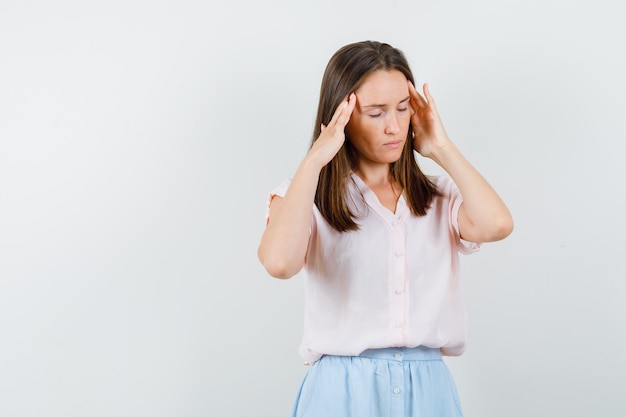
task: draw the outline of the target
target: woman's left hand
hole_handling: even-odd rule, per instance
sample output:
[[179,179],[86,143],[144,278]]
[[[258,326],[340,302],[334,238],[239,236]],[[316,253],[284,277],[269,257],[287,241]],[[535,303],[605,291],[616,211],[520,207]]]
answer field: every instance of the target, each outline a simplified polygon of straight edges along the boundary
[[411,115],[411,121],[414,133],[414,147],[420,154],[433,160],[447,172],[456,184],[462,196],[463,200],[458,212],[458,224],[461,238],[472,242],[488,242],[502,239],[509,235],[513,228],[513,221],[508,209],[499,196],[482,176],[464,157],[450,140],[444,128],[427,84],[423,86],[424,96],[419,94],[409,80],[408,82],[410,95]]
[[439,150],[446,147],[450,141],[445,130],[434,101],[427,84],[423,85],[424,96],[420,95],[410,81],[408,83],[410,96],[411,116],[411,122],[414,134],[414,149],[418,151],[422,156],[431,157]]

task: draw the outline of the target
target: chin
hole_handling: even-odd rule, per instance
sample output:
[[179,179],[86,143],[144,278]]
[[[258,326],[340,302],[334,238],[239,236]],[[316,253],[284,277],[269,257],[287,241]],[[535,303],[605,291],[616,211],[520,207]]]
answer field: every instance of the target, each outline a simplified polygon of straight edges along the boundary
[[400,157],[401,157],[402,153],[398,153],[397,155],[394,155],[389,158],[386,158],[389,160],[385,161],[390,164],[399,161]]

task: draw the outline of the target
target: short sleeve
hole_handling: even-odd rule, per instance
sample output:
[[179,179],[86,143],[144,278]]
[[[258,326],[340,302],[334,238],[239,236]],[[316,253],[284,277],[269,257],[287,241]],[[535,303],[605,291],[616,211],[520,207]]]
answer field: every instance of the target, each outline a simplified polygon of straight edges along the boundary
[[462,196],[455,183],[451,179],[447,179],[447,184],[446,188],[449,193],[449,206],[450,224],[452,228],[459,252],[463,254],[470,254],[479,250],[481,246],[481,243],[471,242],[461,239],[458,221],[458,215],[460,207],[463,202]]
[[289,186],[291,181],[289,180],[283,180],[281,184],[271,191],[269,195],[266,204],[265,221],[267,225],[269,219],[270,205],[272,201],[275,196],[284,197]]

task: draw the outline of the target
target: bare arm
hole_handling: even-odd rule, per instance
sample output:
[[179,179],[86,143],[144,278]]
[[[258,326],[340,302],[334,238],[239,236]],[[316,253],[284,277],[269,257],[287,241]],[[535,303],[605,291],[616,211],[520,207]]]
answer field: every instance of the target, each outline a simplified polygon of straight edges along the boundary
[[456,184],[463,198],[463,202],[458,212],[458,221],[461,237],[465,240],[476,242],[487,242],[501,240],[508,236],[513,231],[513,222],[510,212],[500,197],[485,179],[481,175],[465,158],[448,137],[441,121],[432,96],[426,84],[424,86],[424,97],[421,96],[409,81],[409,89],[411,96],[411,106],[414,111],[412,118],[412,125],[415,133],[414,144],[416,150],[421,154],[432,159],[450,175]]
[[327,128],[323,126],[322,132],[300,165],[295,174],[284,198],[276,197],[271,202],[268,223],[262,236],[258,252],[259,259],[269,274],[277,278],[287,279],[298,273],[304,265],[308,244],[313,204],[321,169],[332,159],[343,145],[345,138],[344,130],[356,103],[356,97],[352,93],[337,109]]

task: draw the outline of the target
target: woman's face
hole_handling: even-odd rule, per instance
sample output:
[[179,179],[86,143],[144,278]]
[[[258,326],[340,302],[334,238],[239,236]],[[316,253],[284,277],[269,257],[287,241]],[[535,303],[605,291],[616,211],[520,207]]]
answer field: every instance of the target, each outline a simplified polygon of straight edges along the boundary
[[400,157],[407,138],[411,115],[409,104],[409,93],[407,79],[399,70],[379,70],[366,77],[360,87],[356,90],[357,102],[346,129],[351,142],[359,153],[359,165],[368,164],[387,164],[397,161]]

